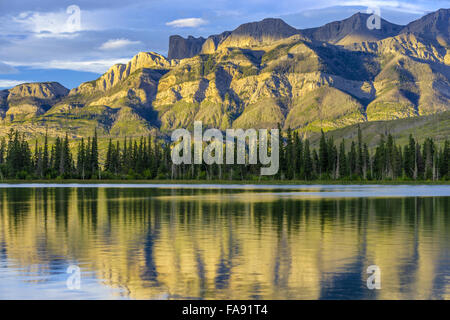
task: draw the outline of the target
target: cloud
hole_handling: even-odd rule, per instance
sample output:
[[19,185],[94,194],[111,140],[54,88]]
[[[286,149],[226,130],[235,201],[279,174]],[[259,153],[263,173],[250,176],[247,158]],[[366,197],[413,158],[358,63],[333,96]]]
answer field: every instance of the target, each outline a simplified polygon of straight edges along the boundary
[[[95,60],[81,61],[59,60],[55,60],[49,61],[28,63],[26,66],[35,69],[51,69],[70,70],[77,71],[92,72],[101,74],[105,72],[112,66],[119,63],[126,64],[131,58],[119,58],[115,59],[107,59]],[[10,61],[10,64],[17,66],[22,65]]]
[[69,33],[79,31],[81,30],[81,24],[80,19],[81,13],[78,7],[74,6],[71,10],[45,13],[28,11],[21,13],[13,18],[13,21],[21,25],[23,30],[29,31],[35,33],[54,34]]
[[82,9],[76,5],[71,5],[66,8],[51,12],[29,11],[23,11],[16,15],[11,15],[1,16],[0,27],[4,34],[13,34],[32,35],[41,38],[72,38],[78,36],[81,31],[89,31],[102,29],[101,25],[105,19],[105,12],[80,10]]
[[403,12],[419,14],[423,14],[427,12],[427,9],[418,3],[414,4],[415,3],[409,3],[405,1],[376,0],[352,0],[348,1],[345,1],[340,4],[347,6],[364,6],[372,8],[381,8],[381,10],[388,8],[392,10],[394,9],[398,11]]
[[0,74],[13,74],[18,72],[18,70],[14,68],[14,67],[4,63],[0,62]]
[[100,49],[103,50],[110,50],[123,48],[128,46],[133,45],[141,44],[143,42],[139,41],[133,41],[126,39],[122,38],[120,39],[112,39],[107,41],[101,45]]
[[16,80],[0,79],[0,88],[10,88],[16,86],[20,84],[27,83],[31,82],[32,81],[24,80]]
[[201,18],[187,18],[183,19],[179,19],[171,21],[166,23],[167,26],[178,27],[182,28],[185,27],[189,27],[193,28],[198,27],[202,25],[208,24],[208,21],[205,20]]

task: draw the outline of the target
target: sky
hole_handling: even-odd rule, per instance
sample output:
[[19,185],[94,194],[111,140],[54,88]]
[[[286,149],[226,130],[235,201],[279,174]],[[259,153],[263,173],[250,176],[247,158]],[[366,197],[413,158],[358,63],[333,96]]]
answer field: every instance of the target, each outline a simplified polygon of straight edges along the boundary
[[295,28],[316,27],[332,21],[341,20],[359,11],[364,12],[370,7],[380,8],[382,18],[397,24],[406,24],[432,11],[450,7],[450,0],[408,0],[404,1],[378,0],[276,0],[208,0],[135,0],[131,2],[120,0],[15,0],[0,0],[0,88],[8,88],[24,82],[57,81],[70,89],[77,86],[82,82],[94,80],[116,63],[125,63],[140,51],[153,51],[167,56],[169,36],[174,34],[200,36],[207,36],[234,29],[243,23],[261,20],[268,17],[280,17]]

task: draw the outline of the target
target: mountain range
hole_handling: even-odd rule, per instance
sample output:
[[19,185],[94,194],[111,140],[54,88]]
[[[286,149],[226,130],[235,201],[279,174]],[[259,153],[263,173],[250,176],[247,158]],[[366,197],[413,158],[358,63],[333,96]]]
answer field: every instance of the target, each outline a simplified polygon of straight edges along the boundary
[[51,135],[61,135],[67,132],[74,137],[90,136],[96,128],[101,136],[113,137],[146,135],[152,132],[168,133],[177,128],[191,128],[195,119],[203,121],[204,126],[222,129],[275,127],[279,124],[306,133],[313,133],[321,130],[330,131],[361,123],[419,117],[425,117],[450,111],[450,9],[440,9],[402,27],[381,19],[381,29],[368,30],[367,26],[368,14],[358,13],[342,21],[332,22],[321,27],[299,30],[278,19],[270,19],[244,24],[234,30],[203,38],[170,36],[168,57],[152,52],[140,52],[127,63],[114,65],[100,77],[70,90],[55,82],[21,84],[11,89],[0,91],[0,134],[15,128],[32,136],[49,130]]

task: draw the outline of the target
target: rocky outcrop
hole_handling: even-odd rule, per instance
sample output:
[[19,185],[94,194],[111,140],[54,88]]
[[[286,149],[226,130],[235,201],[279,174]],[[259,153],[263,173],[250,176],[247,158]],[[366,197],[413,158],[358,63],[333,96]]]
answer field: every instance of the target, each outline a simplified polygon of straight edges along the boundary
[[163,56],[159,54],[151,52],[141,52],[132,58],[132,60],[126,64],[117,64],[112,67],[103,75],[98,79],[94,81],[83,83],[78,87],[71,90],[70,95],[75,95],[79,94],[84,95],[91,95],[97,92],[106,92],[124,80],[136,71],[142,69],[147,69],[166,70],[177,63],[169,61]]
[[207,38],[204,44],[203,44],[201,53],[206,54],[213,54],[217,49],[219,44],[231,34],[231,32],[227,31],[217,35],[213,35]]
[[168,59],[183,59],[192,57],[198,54],[202,51],[202,47],[206,40],[202,37],[197,38],[190,36],[188,38],[184,38],[178,35],[174,35],[169,37],[169,42]]

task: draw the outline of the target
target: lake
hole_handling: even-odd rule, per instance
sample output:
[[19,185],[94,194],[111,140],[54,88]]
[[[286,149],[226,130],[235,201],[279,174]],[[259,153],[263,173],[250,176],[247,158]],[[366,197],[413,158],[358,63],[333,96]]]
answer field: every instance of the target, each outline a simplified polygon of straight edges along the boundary
[[[0,184],[0,299],[325,299],[450,299],[450,186],[352,186],[324,185],[284,186],[103,184]],[[369,276],[381,289],[367,286]],[[367,269],[376,268],[375,275]]]

